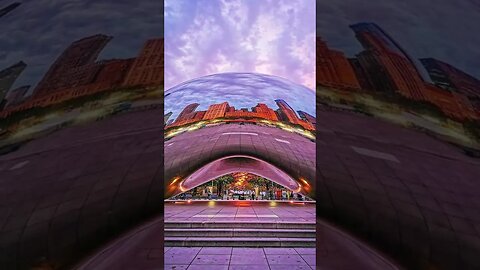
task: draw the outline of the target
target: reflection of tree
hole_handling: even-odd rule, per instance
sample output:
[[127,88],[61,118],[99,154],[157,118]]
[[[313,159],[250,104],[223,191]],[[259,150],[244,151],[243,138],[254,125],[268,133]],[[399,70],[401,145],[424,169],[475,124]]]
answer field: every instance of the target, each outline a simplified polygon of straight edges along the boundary
[[269,180],[259,176],[257,176],[251,180],[250,183],[254,186],[268,186],[269,182],[270,182]]
[[223,191],[223,187],[229,186],[230,184],[234,182],[234,178],[231,173],[226,175],[222,176],[214,180],[214,186],[216,183],[217,189],[217,194],[221,195]]

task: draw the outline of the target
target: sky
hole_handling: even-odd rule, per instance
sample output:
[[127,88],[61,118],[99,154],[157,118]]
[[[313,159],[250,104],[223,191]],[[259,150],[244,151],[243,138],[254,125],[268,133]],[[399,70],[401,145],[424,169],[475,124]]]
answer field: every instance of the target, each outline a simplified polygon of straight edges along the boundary
[[206,75],[227,72],[253,72],[278,76],[314,89],[315,85],[315,0],[165,0],[165,90],[185,81]]
[[[314,77],[314,57],[312,35],[315,30],[312,21],[315,16],[313,0],[261,0],[244,0],[244,5],[238,5],[239,1],[202,0],[165,0],[166,34],[173,36],[172,45],[166,40],[166,89],[187,80],[212,73],[228,71],[260,72],[280,76],[312,88]],[[132,1],[128,0],[16,0],[23,4],[0,19],[0,70],[23,60],[28,64],[27,68],[13,87],[29,84],[35,85],[60,53],[74,40],[87,36],[101,33],[114,36],[101,55],[103,59],[135,57],[146,39],[163,36],[163,15],[161,1],[155,0]],[[440,0],[367,1],[361,0],[317,0],[316,7],[318,32],[332,48],[342,49],[350,57],[362,49],[347,25],[362,21],[372,21],[377,23],[399,42],[414,57],[432,57],[443,60],[480,78],[480,36],[476,25],[480,25],[480,2],[476,0],[458,0],[454,1]],[[15,0],[2,0],[0,7],[6,6]]]
[[[28,66],[15,83],[14,88],[26,84],[36,85],[50,66],[66,47],[76,40],[88,36],[100,33],[114,37],[99,57],[103,59],[136,57],[146,39],[163,37],[163,19],[162,2],[157,0],[132,1],[127,0],[21,0],[21,5],[8,14],[0,18],[0,70],[23,60]],[[0,2],[1,7],[7,6],[15,0]]]
[[480,24],[480,0],[404,0],[400,1],[330,0],[317,0],[316,6],[317,20],[317,33],[328,43],[329,47],[339,49],[346,52],[348,56],[353,56],[362,49],[348,25],[359,22],[375,22],[387,32],[414,58],[421,58],[432,57],[446,62],[480,79],[480,36],[477,31]]

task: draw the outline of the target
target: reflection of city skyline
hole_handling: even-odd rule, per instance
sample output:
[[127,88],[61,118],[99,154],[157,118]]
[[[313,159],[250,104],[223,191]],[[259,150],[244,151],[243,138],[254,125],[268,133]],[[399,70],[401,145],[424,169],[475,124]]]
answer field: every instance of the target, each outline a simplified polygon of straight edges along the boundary
[[317,34],[323,37],[334,48],[342,50],[349,57],[354,57],[362,48],[350,31],[348,25],[358,22],[370,21],[378,24],[395,38],[409,54],[417,58],[432,57],[454,65],[460,69],[480,79],[480,70],[477,63],[480,58],[480,52],[478,45],[480,41],[480,36],[471,34],[478,24],[478,1],[437,1],[433,2],[412,0],[396,1],[371,1],[349,0],[340,1],[330,0],[316,0],[317,13]]
[[[349,26],[364,49],[351,58],[347,58],[342,51],[330,49],[321,37],[317,37],[317,68],[316,73],[318,85],[351,91],[378,93],[389,95],[397,95],[409,100],[420,102],[428,102],[437,106],[446,115],[452,118],[461,120],[480,119],[480,80],[442,61],[432,58],[414,59],[387,33],[380,27],[374,23],[358,23]],[[428,74],[423,75],[421,71],[424,67]],[[429,77],[433,83],[429,82],[425,77]]]
[[10,89],[22,72],[26,69],[27,65],[22,61],[0,72],[0,100],[3,100],[0,109],[0,117],[6,117],[13,113],[37,107],[45,107],[62,102],[108,90],[135,87],[159,86],[163,84],[163,46],[164,42],[163,38],[151,39],[146,41],[137,56],[133,58],[98,60],[100,54],[113,37],[101,34],[97,34],[74,41],[64,50],[50,66],[47,72],[33,90],[32,94],[27,97],[27,92],[30,86],[24,86],[14,89]]
[[193,103],[200,103],[198,110],[207,110],[209,104],[220,103],[227,101],[233,106],[239,108],[250,107],[258,103],[263,103],[273,108],[277,104],[273,101],[277,99],[282,99],[286,101],[296,110],[301,110],[315,116],[315,93],[313,90],[281,77],[264,74],[254,73],[239,72],[237,73],[227,73],[215,74],[190,80],[165,91],[165,113],[172,112],[172,117],[176,118],[184,107]]
[[[74,0],[54,1],[38,0],[40,1],[1,1],[0,9],[13,2],[22,2],[17,7],[0,19],[3,32],[13,34],[5,36],[0,45],[2,56],[0,60],[0,70],[22,60],[29,65],[15,84],[14,89],[23,85],[31,85],[30,92],[41,79],[49,67],[62,52],[72,41],[99,33],[106,33],[116,38],[109,43],[99,56],[99,60],[118,58],[132,58],[136,56],[144,41],[152,37],[163,37],[163,16],[161,11],[162,2],[151,0],[138,2],[106,0],[100,1],[78,1]],[[122,14],[128,14],[128,16],[118,16]]]
[[166,128],[176,127],[201,121],[205,121],[217,119],[230,119],[232,120],[249,119],[256,123],[256,119],[262,119],[277,122],[285,122],[294,125],[298,125],[307,130],[315,130],[316,118],[306,112],[300,110],[296,112],[287,102],[281,99],[276,99],[275,102],[279,108],[275,110],[263,103],[259,103],[250,109],[246,108],[242,108],[238,109],[233,106],[230,106],[228,102],[224,102],[215,104],[210,104],[207,110],[201,111],[196,110],[200,104],[198,103],[187,104],[175,119],[170,119],[172,112],[165,114],[165,120]]

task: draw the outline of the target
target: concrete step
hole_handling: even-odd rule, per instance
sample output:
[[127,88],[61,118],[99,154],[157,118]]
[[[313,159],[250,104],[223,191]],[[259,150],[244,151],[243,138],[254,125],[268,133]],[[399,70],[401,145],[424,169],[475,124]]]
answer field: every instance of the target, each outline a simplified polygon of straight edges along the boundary
[[261,229],[296,229],[315,230],[316,224],[315,222],[311,222],[297,221],[294,222],[290,221],[279,221],[275,222],[269,221],[260,221],[256,220],[252,221],[238,221],[234,220],[222,221],[209,221],[165,221],[164,225],[166,229],[167,228],[233,228],[238,228]]
[[271,237],[265,238],[255,237],[253,238],[249,237],[240,237],[232,238],[228,237],[224,238],[213,237],[164,237],[164,245],[167,247],[258,247],[315,247],[316,243],[316,238],[283,238]]
[[272,237],[285,238],[315,238],[316,234],[314,229],[278,229],[248,228],[165,228],[164,232],[166,237],[195,237],[197,236],[210,237],[259,237],[268,238]]

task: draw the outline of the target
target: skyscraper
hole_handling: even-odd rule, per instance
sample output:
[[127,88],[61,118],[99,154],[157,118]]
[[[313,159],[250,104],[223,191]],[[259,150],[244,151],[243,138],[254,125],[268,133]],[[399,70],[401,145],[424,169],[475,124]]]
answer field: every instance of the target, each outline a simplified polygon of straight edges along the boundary
[[424,58],[419,60],[423,64],[432,80],[436,85],[445,89],[452,90],[461,93],[470,97],[480,97],[480,80],[447,63],[441,61],[433,58]]
[[456,119],[462,120],[467,119],[478,119],[474,106],[468,99],[465,95],[459,93],[452,90],[447,90],[436,85],[430,84],[426,84],[424,92],[426,97],[428,101],[434,104],[440,108],[445,114]]
[[348,60],[350,63],[354,71],[356,77],[361,88],[361,89],[366,90],[371,90],[373,89],[372,84],[368,75],[360,63],[360,61],[356,58],[349,58]]
[[315,117],[311,115],[306,112],[302,111],[297,111],[301,119],[310,123],[315,126],[316,124],[316,117]]
[[124,85],[127,86],[143,86],[162,85],[164,78],[164,41],[162,37],[158,39],[152,39],[147,41],[144,45],[139,54],[135,60],[125,80]]
[[93,83],[96,87],[105,89],[109,89],[122,86],[122,85],[126,75],[131,67],[134,60],[135,59],[129,58],[127,59],[117,59],[103,60],[97,63],[102,68],[98,72]]
[[10,89],[15,82],[16,80],[26,67],[27,65],[22,61],[19,62],[5,69],[0,71],[0,101],[4,99]]
[[166,125],[169,119],[173,113],[174,112],[168,112],[168,113],[164,115],[164,124]]
[[[374,50],[380,47],[384,50],[397,54],[405,58],[417,69],[416,62],[392,37],[379,26],[374,23],[363,22],[355,24],[349,26],[355,33],[357,38],[361,44],[365,49],[372,49]],[[416,71],[421,75],[419,70]]]
[[258,103],[254,108],[253,106],[252,111],[258,114],[256,116],[267,119],[274,121],[278,121],[278,119],[277,115],[273,109],[269,108],[266,104],[260,103]]
[[225,102],[218,104],[214,104],[210,105],[208,109],[203,117],[204,120],[208,120],[218,118],[224,117],[226,112],[229,107],[229,104],[226,102]]
[[329,49],[324,41],[318,37],[316,43],[316,69],[317,83],[322,85],[347,89],[352,89],[359,90],[360,86],[352,66],[343,53],[339,51]]
[[385,92],[395,92],[412,99],[419,100],[425,99],[423,94],[424,82],[422,76],[413,59],[385,32],[377,25],[371,23],[361,23],[349,26],[355,33],[357,38],[364,48],[364,51],[357,55],[360,64],[365,70],[373,87],[378,91]]
[[101,64],[95,62],[103,49],[112,38],[109,36],[99,34],[89,37],[83,38],[72,43],[56,60],[51,66],[37,86],[34,92],[35,96],[48,94],[67,88],[84,85],[90,83],[94,80],[95,76],[102,66]]
[[30,87],[30,85],[24,85],[26,86],[21,86],[15,89],[12,89],[8,94],[6,97],[7,101],[6,106],[15,105],[21,103],[25,97],[25,96],[28,91]]
[[299,120],[294,110],[289,106],[287,102],[282,99],[277,99],[275,101],[279,108],[279,113],[281,117],[284,121],[287,121],[293,124],[298,124],[299,122]]
[[198,103],[193,103],[188,105],[180,112],[180,113],[176,119],[175,122],[178,122],[183,120],[187,120],[188,118],[192,118],[196,109],[199,105]]

